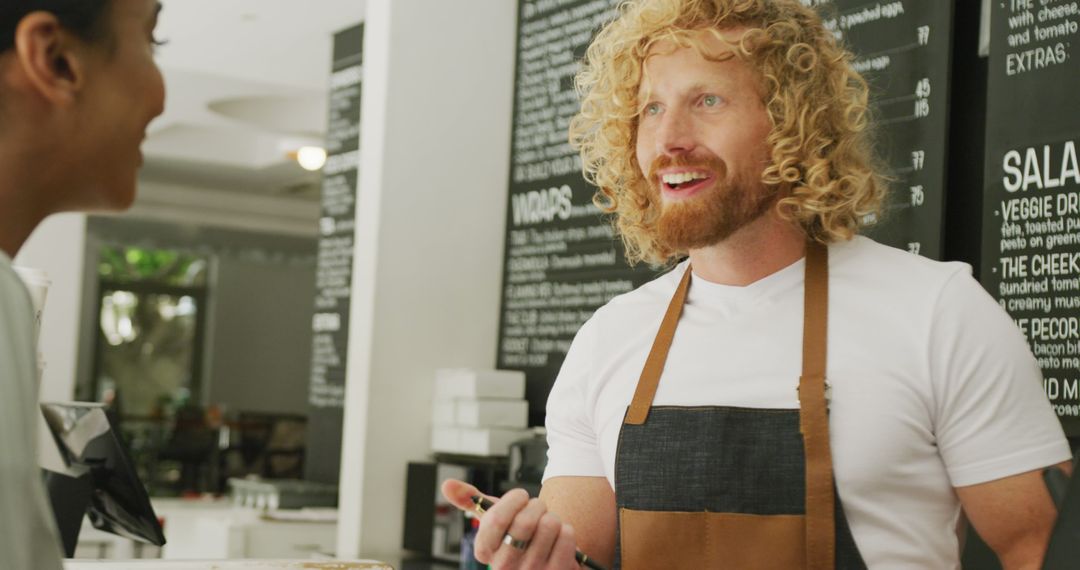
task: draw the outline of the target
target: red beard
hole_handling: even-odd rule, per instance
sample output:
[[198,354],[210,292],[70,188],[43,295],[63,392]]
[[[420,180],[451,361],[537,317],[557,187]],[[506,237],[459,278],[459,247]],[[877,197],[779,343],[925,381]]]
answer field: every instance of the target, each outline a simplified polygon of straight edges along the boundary
[[[720,243],[741,228],[765,214],[774,203],[774,197],[759,180],[755,180],[753,176],[736,176],[731,179],[725,162],[716,156],[696,158],[661,155],[654,160],[650,168],[647,181],[654,196],[661,206],[661,213],[656,226],[657,238],[665,245],[675,251],[683,252]],[[676,202],[665,201],[661,192],[662,181],[657,173],[660,169],[672,167],[699,168],[715,173],[715,179],[712,184],[695,195]]]

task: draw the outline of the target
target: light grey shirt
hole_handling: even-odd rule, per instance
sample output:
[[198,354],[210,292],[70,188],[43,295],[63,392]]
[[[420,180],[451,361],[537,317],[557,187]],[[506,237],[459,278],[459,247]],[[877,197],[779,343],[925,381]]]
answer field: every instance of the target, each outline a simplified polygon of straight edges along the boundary
[[22,282],[11,266],[11,259],[0,250],[0,570],[60,570],[62,553],[51,510],[48,506],[36,453],[38,404],[37,373],[33,334],[33,313],[30,297]]

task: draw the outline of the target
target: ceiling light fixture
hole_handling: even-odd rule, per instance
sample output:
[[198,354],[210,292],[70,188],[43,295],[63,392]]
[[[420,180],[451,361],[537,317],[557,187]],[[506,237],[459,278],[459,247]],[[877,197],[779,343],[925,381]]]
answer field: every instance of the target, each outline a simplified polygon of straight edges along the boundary
[[310,146],[300,147],[296,153],[296,159],[302,168],[309,171],[317,171],[323,168],[327,160],[327,154],[325,149],[318,147]]

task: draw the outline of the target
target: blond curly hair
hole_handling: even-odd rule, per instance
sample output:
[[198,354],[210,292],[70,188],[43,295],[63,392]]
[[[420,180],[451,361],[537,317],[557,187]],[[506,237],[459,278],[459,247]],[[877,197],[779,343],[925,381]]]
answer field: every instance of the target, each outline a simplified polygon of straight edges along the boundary
[[887,189],[871,145],[867,82],[851,67],[852,55],[839,45],[833,33],[825,28],[818,13],[795,0],[637,0],[621,4],[618,17],[605,27],[590,46],[575,82],[583,104],[570,125],[570,143],[580,150],[586,179],[600,188],[593,201],[605,212],[614,214],[614,223],[625,244],[628,261],[664,265],[686,252],[674,251],[657,239],[655,228],[660,211],[635,155],[637,121],[642,109],[637,97],[645,59],[656,42],[663,40],[703,49],[693,37],[695,31],[708,30],[718,37],[720,30],[745,27],[748,31],[732,44],[733,52],[760,72],[764,106],[773,126],[766,140],[772,155],[762,174],[763,185],[785,191],[777,206],[780,216],[802,227],[809,238],[824,243],[850,239],[864,222],[877,217]]

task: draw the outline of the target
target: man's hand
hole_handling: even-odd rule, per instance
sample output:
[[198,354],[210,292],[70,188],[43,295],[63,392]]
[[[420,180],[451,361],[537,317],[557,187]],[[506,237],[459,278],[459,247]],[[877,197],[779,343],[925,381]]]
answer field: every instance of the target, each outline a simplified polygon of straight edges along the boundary
[[[558,570],[576,570],[580,568],[574,558],[575,541],[573,528],[547,509],[540,499],[530,499],[528,493],[519,488],[506,493],[500,500],[489,497],[496,504],[482,516],[474,547],[477,560],[491,565],[498,570],[529,569]],[[473,511],[475,507],[471,497],[477,495],[486,496],[473,486],[458,480],[448,480],[442,484],[442,494],[457,508],[467,511]],[[521,541],[515,546],[511,541]]]

